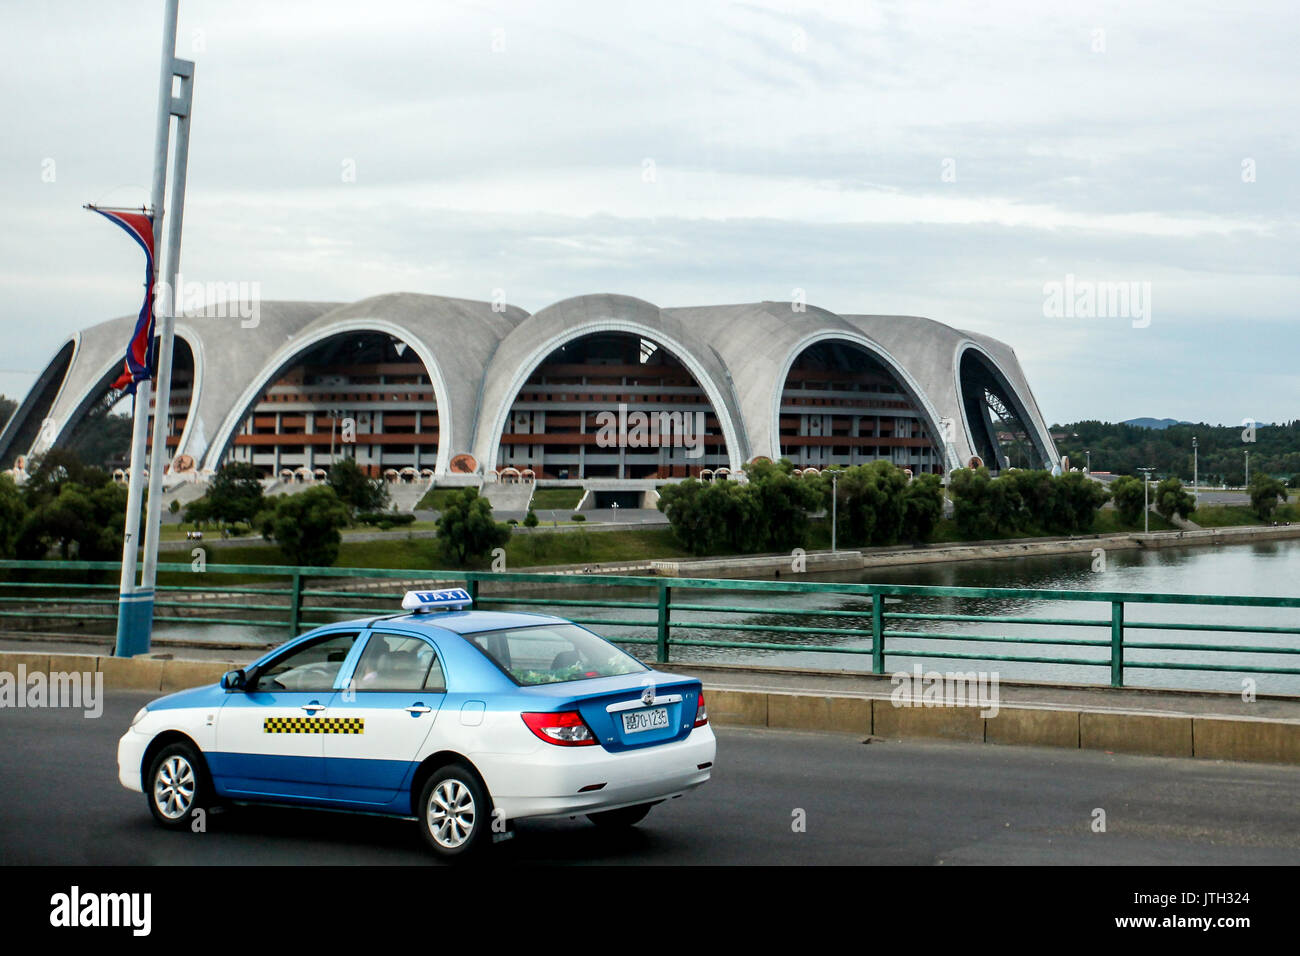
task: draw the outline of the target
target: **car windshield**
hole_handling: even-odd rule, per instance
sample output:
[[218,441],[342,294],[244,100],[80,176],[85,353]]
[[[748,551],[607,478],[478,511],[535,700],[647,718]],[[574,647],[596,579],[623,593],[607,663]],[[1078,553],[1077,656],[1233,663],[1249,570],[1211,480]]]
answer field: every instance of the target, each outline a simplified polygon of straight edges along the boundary
[[587,630],[572,624],[554,624],[497,630],[464,635],[466,639],[481,651],[517,683],[527,686],[615,676],[646,671],[647,667],[628,654]]

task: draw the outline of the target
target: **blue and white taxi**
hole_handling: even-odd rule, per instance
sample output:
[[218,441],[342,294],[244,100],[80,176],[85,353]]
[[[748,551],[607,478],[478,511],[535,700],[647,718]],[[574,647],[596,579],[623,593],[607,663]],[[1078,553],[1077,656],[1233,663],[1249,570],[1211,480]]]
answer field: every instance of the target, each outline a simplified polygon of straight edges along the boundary
[[653,806],[708,782],[717,750],[699,680],[655,671],[580,625],[553,616],[470,610],[471,596],[463,589],[407,592],[401,614],[327,625],[308,632],[212,685],[162,697],[139,711],[118,746],[119,780],[127,788],[144,793],[154,818],[166,828],[189,827],[193,811],[218,803],[274,803],[415,818],[435,853],[457,858],[512,833],[514,820],[584,814],[599,826],[626,827],[638,823]]

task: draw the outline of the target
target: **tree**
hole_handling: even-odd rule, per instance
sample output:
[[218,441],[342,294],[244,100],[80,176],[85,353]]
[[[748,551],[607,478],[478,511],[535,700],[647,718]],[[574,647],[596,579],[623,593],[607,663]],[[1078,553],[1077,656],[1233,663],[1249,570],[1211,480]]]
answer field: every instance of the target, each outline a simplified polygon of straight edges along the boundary
[[344,457],[333,463],[328,471],[327,484],[336,494],[354,513],[376,512],[386,508],[389,498],[388,492],[382,480],[370,478],[352,458]]
[[986,467],[975,469],[955,469],[950,476],[949,492],[954,504],[954,520],[962,537],[975,540],[997,537],[1013,532],[1022,522],[1022,500],[1017,482],[991,478]]
[[1098,481],[1092,479],[1080,472],[1068,472],[1050,479],[1054,489],[1053,504],[1050,514],[1042,524],[1049,531],[1060,534],[1078,534],[1092,530],[1098,510],[1111,498],[1110,492]]
[[216,472],[205,496],[206,506],[193,512],[187,509],[186,521],[192,520],[191,515],[201,512],[207,515],[207,519],[227,524],[247,523],[252,524],[264,507],[264,493],[259,474],[253,464],[236,462],[224,465]]
[[7,475],[0,475],[0,558],[11,558],[15,556],[18,541],[27,517],[27,510],[20,490],[11,477]]
[[294,566],[329,567],[337,560],[341,542],[340,529],[350,522],[350,514],[347,507],[328,486],[317,486],[295,494],[278,496],[272,506],[256,517],[264,538],[277,542],[284,557]]
[[509,541],[511,533],[509,527],[493,520],[491,504],[473,488],[467,488],[449,497],[446,507],[442,511],[437,524],[439,542],[444,557],[458,565],[463,565],[472,558],[485,556],[495,548],[502,547]]
[[1176,514],[1185,520],[1195,509],[1195,501],[1191,494],[1186,491],[1178,478],[1168,477],[1159,482],[1155,490],[1154,502],[1157,512],[1168,521]]
[[1125,524],[1135,524],[1141,516],[1147,496],[1141,479],[1126,475],[1115,479],[1111,484],[1110,489],[1116,510]]
[[941,479],[937,474],[922,474],[916,476],[907,486],[903,494],[903,519],[900,539],[913,542],[924,542],[929,540],[943,513],[944,495]]
[[985,539],[993,536],[995,529],[989,506],[991,497],[990,486],[992,481],[986,468],[975,469],[956,469],[949,473],[949,492],[953,505],[953,519],[960,536],[971,539]]
[[1288,493],[1282,482],[1275,478],[1266,474],[1258,474],[1252,477],[1248,491],[1249,491],[1252,509],[1259,519],[1265,521],[1270,520],[1280,501],[1285,501],[1288,497]]
[[25,502],[30,510],[57,497],[63,485],[70,483],[93,489],[110,482],[110,475],[102,469],[88,465],[73,451],[63,448],[53,448],[35,460],[29,471],[29,477],[22,487]]
[[37,505],[28,512],[17,546],[18,553],[25,558],[42,558],[51,547],[58,547],[63,559],[108,560],[120,556],[123,544],[127,491],[123,486],[110,482],[91,487],[74,482],[62,482],[55,495],[39,498]]
[[733,497],[730,519],[745,523],[732,526],[733,539],[738,551],[788,551],[807,544],[811,525],[809,513],[819,507],[821,497],[816,484],[792,475],[793,465],[783,458],[779,463],[757,462],[746,467],[747,483],[724,482]]
[[530,507],[523,522],[525,527],[534,528],[538,526],[539,520],[534,510]]
[[829,470],[819,477],[826,509],[831,507],[831,493],[835,493],[837,501],[837,525],[843,528],[844,541],[851,545],[886,545],[898,542],[905,523],[905,494],[908,486],[905,472],[888,462],[877,461],[869,464],[853,466],[838,472],[838,480],[833,482]]

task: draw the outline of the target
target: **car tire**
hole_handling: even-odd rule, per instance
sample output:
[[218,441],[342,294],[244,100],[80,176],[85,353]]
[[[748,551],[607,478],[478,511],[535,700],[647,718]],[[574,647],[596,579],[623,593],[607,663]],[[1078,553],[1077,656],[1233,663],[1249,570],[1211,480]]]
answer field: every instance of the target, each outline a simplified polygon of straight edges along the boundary
[[477,775],[461,764],[449,764],[433,773],[422,788],[417,808],[417,816],[426,841],[435,854],[447,860],[461,860],[471,856],[490,843],[492,812],[490,800]]
[[611,829],[626,829],[634,826],[644,819],[654,804],[646,803],[612,810],[595,813],[587,815],[588,820],[599,827]]
[[212,803],[213,791],[203,759],[190,744],[177,742],[165,746],[153,757],[145,781],[145,796],[155,821],[163,827],[176,830],[189,829],[194,811],[206,812]]

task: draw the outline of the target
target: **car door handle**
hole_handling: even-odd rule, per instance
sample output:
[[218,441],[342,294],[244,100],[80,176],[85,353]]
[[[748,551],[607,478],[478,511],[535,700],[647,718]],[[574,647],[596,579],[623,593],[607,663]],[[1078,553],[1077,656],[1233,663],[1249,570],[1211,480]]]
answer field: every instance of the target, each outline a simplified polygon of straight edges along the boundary
[[421,704],[417,704],[405,708],[406,711],[414,715],[417,715],[431,712],[432,708]]
[[301,709],[313,713],[326,709],[325,706],[315,702],[301,705]]

